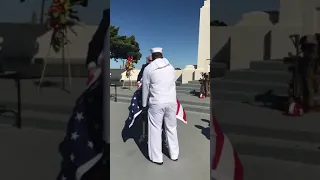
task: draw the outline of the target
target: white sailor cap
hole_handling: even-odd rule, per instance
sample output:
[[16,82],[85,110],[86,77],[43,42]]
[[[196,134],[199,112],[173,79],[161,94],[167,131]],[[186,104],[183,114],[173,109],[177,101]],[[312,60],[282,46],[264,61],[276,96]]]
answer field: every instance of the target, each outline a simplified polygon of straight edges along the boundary
[[158,47],[154,47],[156,48],[152,48],[151,51],[150,49],[151,53],[162,53],[163,48]]

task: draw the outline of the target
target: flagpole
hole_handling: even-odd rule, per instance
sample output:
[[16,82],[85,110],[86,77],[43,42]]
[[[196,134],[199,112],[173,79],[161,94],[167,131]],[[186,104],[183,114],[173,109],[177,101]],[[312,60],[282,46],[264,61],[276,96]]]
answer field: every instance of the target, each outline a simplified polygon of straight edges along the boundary
[[42,0],[41,4],[40,17],[40,24],[43,24],[44,22],[44,14],[45,4],[45,0]]
[[110,62],[110,41],[109,43],[110,36],[109,29],[111,28],[108,28],[106,33],[105,38],[103,54],[103,60],[101,64],[102,64],[103,82],[103,116],[104,132],[103,130],[104,135],[104,139],[106,143],[110,144],[110,131],[109,133],[110,127]]

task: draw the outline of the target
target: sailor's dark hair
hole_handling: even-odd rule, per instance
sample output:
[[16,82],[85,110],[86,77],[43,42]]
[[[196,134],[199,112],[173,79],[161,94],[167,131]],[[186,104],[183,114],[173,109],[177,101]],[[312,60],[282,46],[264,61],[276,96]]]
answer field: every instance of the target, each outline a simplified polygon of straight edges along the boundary
[[163,58],[163,54],[159,52],[155,52],[157,53],[152,53],[152,59],[154,60],[158,58]]

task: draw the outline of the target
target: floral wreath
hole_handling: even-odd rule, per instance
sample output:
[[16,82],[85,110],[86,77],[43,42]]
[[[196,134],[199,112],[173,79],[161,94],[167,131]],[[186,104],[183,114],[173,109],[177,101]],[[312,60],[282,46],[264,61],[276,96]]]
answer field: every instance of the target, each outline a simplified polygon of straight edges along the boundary
[[132,74],[133,69],[135,68],[133,58],[132,56],[129,56],[126,61],[125,65],[126,77],[129,78]]
[[68,27],[76,36],[78,34],[71,27],[81,20],[79,18],[77,15],[76,17],[77,11],[72,10],[72,7],[76,5],[80,5],[86,7],[87,5],[87,0],[53,0],[53,1],[47,13],[48,19],[47,24],[48,22],[48,27],[53,29],[53,31],[51,39],[51,45],[56,52],[60,52],[61,47],[71,42],[66,38],[66,31]]

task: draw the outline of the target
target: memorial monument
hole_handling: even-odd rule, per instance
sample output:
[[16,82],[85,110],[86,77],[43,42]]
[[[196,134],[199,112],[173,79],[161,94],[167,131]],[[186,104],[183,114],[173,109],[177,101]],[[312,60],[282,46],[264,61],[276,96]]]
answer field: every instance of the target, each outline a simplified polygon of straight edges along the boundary
[[289,55],[290,53],[295,54],[295,48],[290,40],[289,36],[295,34],[303,35],[320,33],[320,2],[315,0],[280,0],[279,11],[261,11],[249,12],[242,15],[242,19],[233,26],[217,27],[212,26],[210,31],[211,37],[211,58],[213,62],[223,63],[227,64],[230,70],[248,69],[251,61],[276,60],[280,60]]
[[210,0],[205,0],[204,5],[200,8],[199,29],[198,51],[198,56],[196,68],[194,65],[188,65],[183,69],[181,73],[182,79],[182,84],[188,83],[190,81],[194,80],[198,80],[202,77],[201,73],[208,73],[210,70]]
[[203,72],[205,73],[210,71],[210,0],[205,0],[203,6],[200,10],[199,27],[199,33],[198,48],[198,52],[197,67],[195,71],[195,80],[199,80],[201,77],[201,73]]

